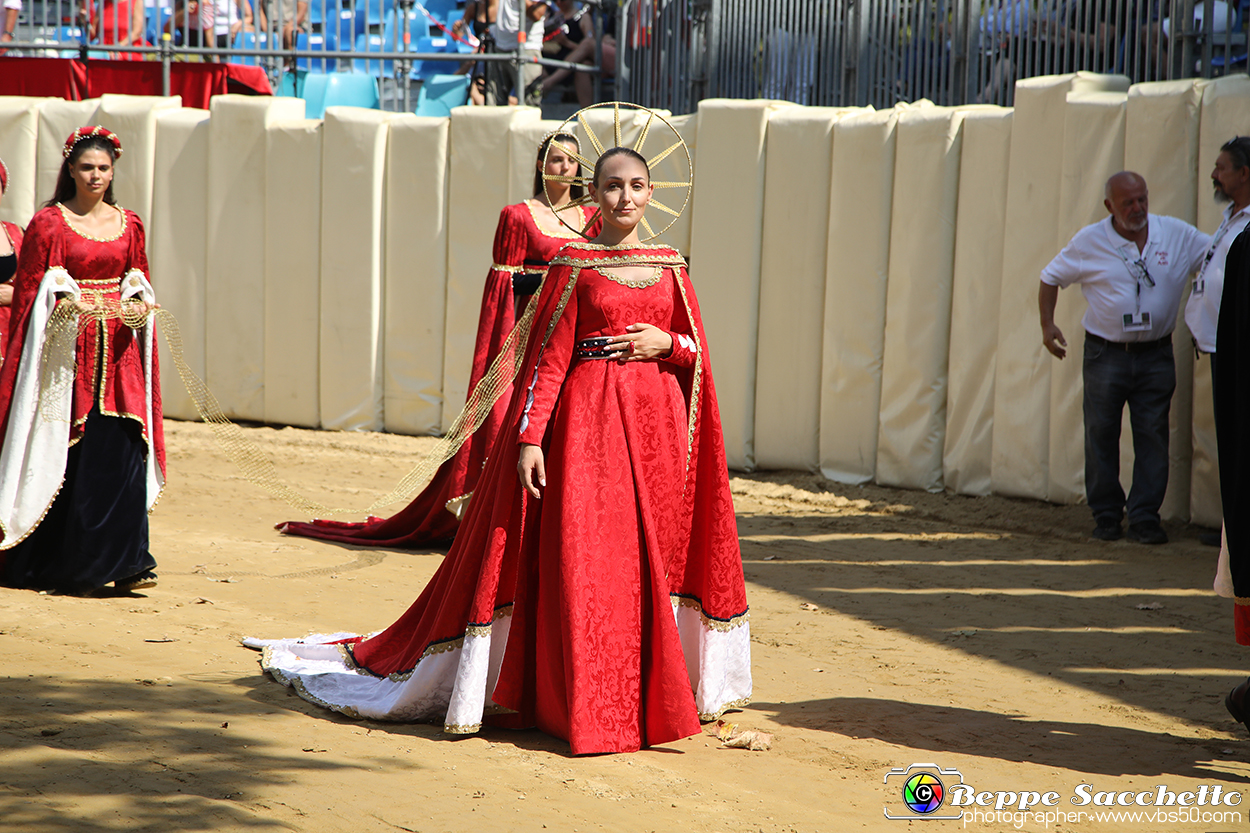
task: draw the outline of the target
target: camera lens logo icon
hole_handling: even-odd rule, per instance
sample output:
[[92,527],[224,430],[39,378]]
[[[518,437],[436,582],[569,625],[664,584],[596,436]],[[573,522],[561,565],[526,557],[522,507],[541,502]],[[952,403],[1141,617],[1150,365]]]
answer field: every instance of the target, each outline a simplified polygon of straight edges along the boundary
[[935,812],[941,807],[944,799],[944,788],[942,782],[935,776],[928,772],[918,772],[907,779],[903,788],[903,798],[905,803],[910,810],[918,814],[925,815]]

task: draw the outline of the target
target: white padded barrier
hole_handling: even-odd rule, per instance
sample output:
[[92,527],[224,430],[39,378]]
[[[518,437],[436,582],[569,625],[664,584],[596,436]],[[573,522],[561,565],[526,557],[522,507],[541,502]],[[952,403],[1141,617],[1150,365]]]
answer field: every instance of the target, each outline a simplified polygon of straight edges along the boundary
[[500,209],[522,196],[510,199],[516,177],[512,162],[509,135],[517,126],[541,120],[537,107],[460,107],[452,111],[449,139],[450,153],[447,216],[447,265],[442,428],[446,430],[462,409],[465,402],[485,278],[492,261],[492,244]]
[[759,318],[755,400],[755,459],[759,468],[816,470],[819,462],[821,363],[820,345],[823,331],[824,281],[815,278],[825,274],[830,194],[827,186],[831,173],[834,125],[842,116],[865,111],[856,108],[792,107],[775,112],[768,121],[767,134],[759,302]]
[[[1198,184],[1206,185],[1206,173],[1198,170],[1198,137],[1202,90],[1207,82],[1199,78],[1175,81],[1135,84],[1129,91],[1125,143],[1125,169],[1140,172],[1147,180],[1150,193],[1150,208],[1153,213],[1172,216],[1194,224],[1196,218],[1197,200],[1211,198]],[[1160,513],[1165,520],[1189,521],[1190,509],[1194,366],[1191,337],[1184,320],[1183,307],[1173,337],[1177,382],[1170,415],[1169,482]]]
[[333,244],[321,248],[320,407],[322,427],[340,430],[380,430],[383,424],[382,363],[382,331],[385,174],[389,113],[352,107],[331,107],[326,110],[323,137],[322,195],[322,229],[333,230]]
[[944,489],[942,461],[945,432],[946,389],[956,217],[964,112],[955,108],[924,107],[902,111],[897,124],[891,227],[884,330],[876,478],[880,484],[937,491]]
[[1048,494],[1050,370],[1053,359],[1041,344],[1037,302],[1040,272],[1057,251],[1062,154],[1055,151],[1063,146],[1067,93],[1128,90],[1127,77],[1079,73],[1026,79],[1017,81],[1008,180],[996,375],[991,479],[994,493],[1045,500]]
[[303,101],[295,98],[224,95],[212,97],[209,134],[207,207],[206,358],[207,381],[228,417],[262,421],[264,417],[264,273],[266,213],[265,176],[268,125],[277,121],[292,121],[303,117]]
[[[1197,227],[1211,234],[1218,228],[1222,207],[1211,200],[1208,182],[1220,146],[1231,138],[1250,132],[1250,79],[1242,73],[1214,80],[1204,87],[1200,115],[1197,179],[1203,185],[1198,189],[1197,208]],[[1215,433],[1209,359],[1204,358],[1194,363],[1192,402],[1193,436],[1190,502],[1190,515],[1193,523],[1217,528],[1223,518],[1218,476],[1218,453]],[[1187,355],[1193,356],[1191,345]]]
[[[321,221],[322,177],[309,175],[322,169],[323,123],[320,119],[270,123],[266,128],[263,367],[264,418],[267,423],[319,427],[319,328],[311,324],[320,320],[321,253],[324,248]],[[336,238],[331,246],[336,247],[345,242]]]
[[392,117],[387,151],[386,236],[383,325],[384,331],[384,365],[383,402],[384,426],[387,431],[410,434],[437,434],[442,428],[443,400],[442,392],[445,294],[447,274],[447,231],[449,119],[402,114]]
[[[1106,218],[1104,185],[1107,178],[1124,169],[1124,146],[1127,93],[1072,91],[1067,96],[1067,106],[1063,119],[1062,170],[1059,191],[1059,210],[1054,252],[1058,252],[1082,227]],[[1062,361],[1045,354],[1050,363],[1048,499],[1055,503],[1080,502],[1085,496],[1082,362],[1084,337],[1081,322],[1087,305],[1078,285],[1060,290],[1054,319],[1068,341],[1068,356]],[[1122,436],[1121,447],[1128,446],[1128,455],[1121,454],[1121,474],[1131,482],[1132,463],[1131,436]]]
[[769,116],[792,105],[775,102],[715,99],[699,102],[700,163],[708,172],[696,185],[691,233],[691,260],[700,275],[704,275],[699,296],[713,367],[718,369],[716,385],[729,467],[748,471],[755,467],[754,429],[756,362],[761,260],[761,228],[763,223],[766,132]]
[[[672,247],[688,258],[690,254],[691,230],[693,211],[693,199],[680,218],[677,218],[671,227],[659,237],[658,242]],[[690,154],[692,167],[694,171],[696,187],[700,181],[698,176],[699,164],[696,153],[698,133],[698,113],[669,117],[670,122],[686,143]],[[675,180],[682,170],[676,158],[669,156],[652,176],[657,179],[663,178]],[[680,209],[680,200],[673,198],[670,191],[665,202],[675,209]],[[698,291],[702,284],[697,281],[692,272],[692,279]]]
[[1002,267],[1004,218],[1013,112],[1008,108],[972,108],[964,115],[958,206],[956,218],[947,393],[947,414],[943,461],[945,487],[961,494],[984,496],[991,493],[991,439],[993,427],[994,383]]
[[[36,201],[39,206],[52,197],[63,160],[63,148],[66,138],[78,127],[97,124],[98,98],[81,101],[70,101],[59,99],[48,99],[39,109],[39,126],[37,160],[38,170],[36,180]],[[124,149],[127,137],[120,135]]]
[[[149,260],[153,285],[160,303],[178,319],[185,362],[202,381],[206,374],[206,334],[207,202],[204,197],[208,186],[209,111],[188,108],[162,110],[157,117],[153,171],[152,216],[147,220]],[[187,420],[198,419],[198,412],[187,393],[162,336],[160,340],[162,401],[164,415]]]
[[873,481],[876,471],[879,408],[893,188],[896,123],[905,105],[889,109],[844,117],[834,127],[830,183],[828,240],[823,321],[819,450],[821,473],[833,481],[858,484]]
[[35,212],[38,200],[37,185],[37,159],[39,128],[39,109],[47,103],[58,99],[13,96],[0,96],[0,157],[9,169],[9,183],[0,205],[0,220],[12,222],[24,227]]
[[137,212],[146,224],[151,218],[153,178],[156,136],[156,120],[161,112],[181,108],[181,97],[139,96],[106,94],[100,97],[96,119],[121,137],[124,153],[117,162],[114,191],[118,204]]

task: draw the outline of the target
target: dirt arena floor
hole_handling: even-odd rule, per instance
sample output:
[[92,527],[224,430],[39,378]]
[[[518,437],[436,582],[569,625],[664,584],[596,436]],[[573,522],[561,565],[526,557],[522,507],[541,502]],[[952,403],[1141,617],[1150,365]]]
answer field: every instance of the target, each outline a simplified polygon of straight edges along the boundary
[[[259,673],[256,653],[240,646],[239,637],[382,628],[405,609],[441,561],[442,552],[385,551],[282,538],[272,526],[294,514],[238,476],[203,425],[169,422],[170,484],[152,519],[152,545],[160,564],[160,587],[125,597],[90,600],[0,589],[0,827],[7,831],[345,831],[675,831],[745,833],[875,830],[1225,831],[1250,829],[1250,805],[1184,811],[1135,807],[1139,819],[1094,817],[1108,808],[1071,804],[1083,783],[1089,792],[1198,792],[1203,786],[1250,794],[1250,737],[1223,711],[1222,696],[1250,670],[1250,653],[1232,642],[1230,602],[1210,594],[1215,552],[1198,544],[1193,528],[1169,527],[1174,543],[1158,547],[1092,542],[1086,508],[831,485],[812,475],[788,473],[733,478],[751,607],[755,702],[728,719],[775,736],[770,752],[726,749],[710,734],[629,755],[571,758],[564,743],[532,731],[449,737],[433,726],[357,722],[319,709]],[[366,506],[433,443],[427,438],[247,428],[290,481],[329,503]],[[982,793],[1059,793],[1050,816],[966,817],[961,821],[890,821],[884,810],[903,814],[901,777],[887,773],[917,762],[960,771],[943,777],[949,791],[960,779]]]

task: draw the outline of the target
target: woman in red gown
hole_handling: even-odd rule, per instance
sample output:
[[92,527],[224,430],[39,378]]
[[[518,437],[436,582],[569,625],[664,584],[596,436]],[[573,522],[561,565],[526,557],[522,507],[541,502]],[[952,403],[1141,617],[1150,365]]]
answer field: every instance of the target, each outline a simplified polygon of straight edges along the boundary
[[[579,163],[557,146],[547,153],[555,134],[545,137],[539,148],[534,179],[534,197],[501,210],[493,247],[494,262],[485,284],[468,390],[472,391],[485,375],[539,285],[552,257],[565,243],[581,237],[561,223],[560,218],[580,229],[587,225],[593,209],[566,205],[582,196],[582,185],[551,181],[549,199],[543,188],[543,174],[565,177],[581,176]],[[449,542],[454,536],[465,504],[473,490],[501,424],[509,394],[505,390],[479,429],[440,467],[430,482],[403,510],[387,519],[375,518],[353,523],[319,519],[308,522],[289,522],[277,525],[284,533],[346,543],[385,547],[420,548]],[[559,141],[577,147],[576,137],[560,133]],[[583,230],[589,237],[598,232],[599,220]]]
[[630,751],[698,733],[700,722],[748,701],[751,692],[749,626],[742,568],[716,401],[698,305],[681,256],[669,248],[640,245],[636,230],[651,193],[647,166],[635,152],[616,147],[600,157],[591,190],[604,215],[604,230],[595,243],[570,242],[553,261],[538,299],[534,324],[504,423],[453,547],[416,602],[389,628],[369,638],[340,634],[246,643],[264,649],[262,667],[308,700],[357,718],[442,722],[447,733],[475,733],[483,723],[512,727],[533,726],[569,741],[574,754]]
[[[23,235],[23,229],[15,223],[0,220],[0,367],[2,365],[6,347],[13,294],[12,282],[17,268],[17,261]],[[0,203],[7,188],[9,173],[2,159],[0,159]]]
[[164,483],[164,448],[154,330],[149,313],[156,307],[148,273],[143,227],[138,216],[115,205],[112,193],[113,166],[122,149],[117,136],[100,127],[83,127],[69,136],[54,198],[33,217],[27,229],[16,276],[7,358],[0,372],[0,513],[2,576],[5,586],[81,594],[95,593],[111,583],[122,592],[155,585],[154,560],[148,551],[148,513]]

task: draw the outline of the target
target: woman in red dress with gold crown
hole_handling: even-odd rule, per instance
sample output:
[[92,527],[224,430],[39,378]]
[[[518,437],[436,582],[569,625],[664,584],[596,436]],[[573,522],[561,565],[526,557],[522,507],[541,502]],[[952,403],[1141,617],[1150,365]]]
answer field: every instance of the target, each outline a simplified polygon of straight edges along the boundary
[[155,585],[155,561],[149,552],[147,513],[163,488],[165,463],[156,349],[151,314],[156,302],[149,280],[143,226],[137,214],[116,206],[112,192],[114,162],[121,153],[120,139],[99,126],[79,128],[67,139],[55,196],[28,224],[16,275],[7,358],[0,372],[0,518],[3,582],[6,586],[82,594],[99,592],[111,583],[121,592]]
[[294,640],[244,640],[263,649],[262,668],[312,702],[357,718],[442,722],[447,733],[476,733],[482,724],[536,728],[569,741],[573,754],[631,751],[699,733],[699,723],[747,702],[751,692],[749,628],[744,581],[717,406],[699,308],[682,259],[672,248],[641,245],[637,229],[652,193],[647,164],[634,150],[616,146],[600,156],[590,189],[604,217],[604,230],[594,243],[570,242],[554,259],[543,284],[513,395],[473,500],[446,558],[416,601],[392,626],[368,638],[337,633]]
[[[12,281],[17,269],[18,256],[23,236],[23,229],[16,224],[8,221],[0,221],[0,367],[2,364],[6,347],[13,293]],[[4,162],[0,158],[0,202],[7,189],[10,174]]]
[[[588,225],[592,210],[568,203],[583,197],[581,184],[555,181],[545,190],[543,174],[570,179],[580,176],[580,164],[558,145],[550,147],[557,134],[549,135],[540,143],[534,178],[534,197],[501,210],[493,247],[493,263],[484,288],[468,390],[472,391],[486,374],[539,285],[550,260],[563,245],[581,236],[569,228],[570,224],[592,236],[599,231],[598,221]],[[430,482],[404,509],[389,518],[371,518],[364,522],[313,521],[281,523],[277,527],[287,534],[340,542],[388,547],[418,548],[448,542],[454,537],[465,504],[474,489],[491,446],[501,426],[508,396],[505,390],[481,426],[451,459],[442,464]],[[577,149],[576,137],[562,133],[559,140]]]

